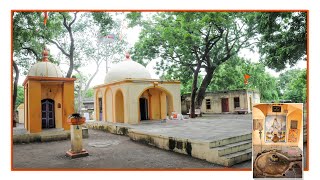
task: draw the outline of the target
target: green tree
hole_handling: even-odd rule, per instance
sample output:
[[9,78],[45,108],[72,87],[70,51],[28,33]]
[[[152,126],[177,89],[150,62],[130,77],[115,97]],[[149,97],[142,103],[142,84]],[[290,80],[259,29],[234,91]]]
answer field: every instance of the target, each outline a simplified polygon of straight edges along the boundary
[[307,87],[306,85],[307,81],[306,69],[291,69],[293,70],[288,70],[280,74],[279,78],[279,82],[282,94],[282,98],[288,100],[292,100],[293,102],[302,103],[306,103]]
[[[233,58],[219,66],[215,72],[211,83],[208,88],[208,91],[221,91],[225,90],[246,89],[256,89],[260,91],[261,97],[261,101],[264,102],[275,100],[279,100],[279,89],[277,83],[277,79],[265,71],[264,65],[260,63],[253,63],[248,60],[234,56]],[[244,82],[244,75],[249,73],[250,77],[247,86]]]
[[[200,107],[206,90],[211,81],[213,74],[217,67],[235,55],[243,48],[247,48],[251,47],[249,40],[255,35],[256,23],[254,23],[254,17],[249,13],[228,13],[216,12],[212,13],[194,12],[176,12],[172,13],[159,13],[155,14],[149,23],[142,23],[144,27],[140,35],[140,40],[134,45],[134,60],[142,62],[151,60],[157,57],[161,58],[159,70],[173,72],[182,71],[180,75],[192,75],[191,106],[191,117],[195,117],[194,109]],[[200,85],[198,87],[198,78],[201,71],[205,73]],[[186,79],[187,77],[178,76],[179,79]]]
[[262,56],[262,60],[266,66],[267,66],[278,71],[285,69],[287,65],[294,66],[298,60],[306,60],[307,38],[307,12],[271,12],[269,13],[256,13],[256,22],[258,22],[258,31],[261,36],[261,38],[258,43],[259,51]]
[[[104,49],[103,53],[99,53],[99,43],[94,43],[91,39],[96,39],[98,34],[108,34],[119,29],[119,24],[114,23],[110,13],[102,13],[104,12],[92,13],[64,12],[50,12],[46,26],[44,26],[42,12],[16,12],[12,14],[13,20],[13,42],[14,60],[13,64],[14,68],[14,83],[13,92],[14,105],[17,94],[17,84],[19,77],[19,73],[27,74],[31,64],[33,64],[41,58],[41,52],[45,44],[50,44],[54,45],[60,50],[61,54],[55,58],[49,57],[50,61],[57,64],[62,63],[68,64],[69,67],[65,77],[71,77],[74,70],[93,62],[97,65],[96,71],[92,74],[86,84],[88,88],[92,80],[97,72],[98,68],[103,60],[103,56],[107,59],[120,51],[122,52],[125,45],[125,41],[110,48]],[[22,71],[18,71],[20,67]],[[80,13],[80,19],[78,17]]]
[[15,106],[16,109],[21,103],[24,103],[24,87],[22,86],[18,86],[17,89],[17,98]]
[[89,88],[86,93],[85,96],[85,98],[93,98],[94,96],[94,92],[93,88]]

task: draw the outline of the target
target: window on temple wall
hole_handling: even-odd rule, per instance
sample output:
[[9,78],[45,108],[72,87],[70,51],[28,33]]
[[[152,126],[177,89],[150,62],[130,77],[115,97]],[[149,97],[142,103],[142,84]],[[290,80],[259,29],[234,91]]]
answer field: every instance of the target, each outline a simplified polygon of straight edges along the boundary
[[289,128],[293,129],[297,129],[298,125],[298,121],[296,120],[291,120],[291,127]]
[[206,99],[206,109],[211,109],[211,100],[210,99]]
[[240,101],[239,97],[234,97],[234,108],[240,107]]

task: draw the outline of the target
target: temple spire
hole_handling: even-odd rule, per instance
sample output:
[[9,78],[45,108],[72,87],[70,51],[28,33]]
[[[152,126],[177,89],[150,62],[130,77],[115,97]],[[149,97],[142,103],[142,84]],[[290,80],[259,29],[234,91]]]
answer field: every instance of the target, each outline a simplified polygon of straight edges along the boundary
[[48,50],[46,46],[45,46],[42,52],[42,62],[48,62],[49,51]]
[[127,51],[127,53],[125,55],[127,61],[130,60],[131,60],[130,55]]

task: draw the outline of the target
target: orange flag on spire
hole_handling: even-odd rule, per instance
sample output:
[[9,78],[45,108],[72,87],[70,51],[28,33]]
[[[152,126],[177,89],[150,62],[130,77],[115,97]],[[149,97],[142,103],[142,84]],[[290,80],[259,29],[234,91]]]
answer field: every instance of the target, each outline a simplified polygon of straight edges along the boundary
[[48,13],[46,12],[44,12],[44,25],[46,26],[47,21],[48,17]]
[[250,77],[250,75],[246,74],[244,76],[245,81],[244,79],[244,83],[247,85],[248,84],[248,80]]

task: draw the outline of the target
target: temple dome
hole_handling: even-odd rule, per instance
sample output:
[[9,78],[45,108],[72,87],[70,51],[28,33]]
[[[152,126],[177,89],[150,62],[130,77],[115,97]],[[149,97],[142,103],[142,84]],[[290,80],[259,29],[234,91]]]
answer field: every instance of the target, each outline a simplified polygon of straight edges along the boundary
[[151,79],[151,75],[147,69],[142,65],[134,61],[127,59],[113,66],[107,74],[106,74],[104,82],[106,83],[110,83],[116,81],[120,81],[128,78],[137,79]]
[[56,65],[50,62],[38,62],[31,67],[29,71],[28,76],[34,76],[51,77],[63,77],[63,75],[59,67]]
[[48,58],[49,52],[45,47],[42,53],[43,57],[42,62],[39,62],[33,65],[30,69],[28,73],[28,76],[33,76],[50,77],[63,77],[63,75],[59,67],[56,65],[48,61]]

